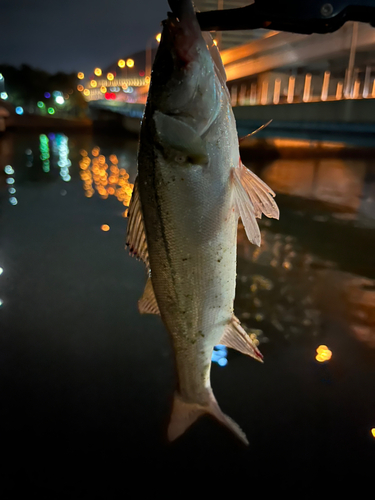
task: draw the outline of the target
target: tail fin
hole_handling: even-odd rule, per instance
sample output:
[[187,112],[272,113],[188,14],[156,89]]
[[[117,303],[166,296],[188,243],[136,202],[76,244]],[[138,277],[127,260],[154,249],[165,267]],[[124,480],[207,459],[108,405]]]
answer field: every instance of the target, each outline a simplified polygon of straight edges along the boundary
[[202,415],[206,413],[213,415],[217,420],[232,431],[245,445],[249,444],[245,434],[238,425],[229,417],[222,412],[214,396],[211,391],[209,402],[205,405],[187,402],[177,393],[175,394],[171,418],[168,430],[168,437],[169,441],[173,441],[180,436]]

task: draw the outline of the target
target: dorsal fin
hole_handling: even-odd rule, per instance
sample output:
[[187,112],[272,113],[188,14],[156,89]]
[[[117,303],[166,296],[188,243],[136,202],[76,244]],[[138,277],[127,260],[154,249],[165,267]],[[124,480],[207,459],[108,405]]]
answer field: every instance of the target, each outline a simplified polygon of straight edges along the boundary
[[243,328],[240,323],[240,322],[236,316],[233,316],[231,321],[226,327],[223,335],[219,343],[228,347],[236,350],[252,357],[259,361],[263,362],[263,357],[259,350],[250,337]]
[[141,205],[138,188],[138,177],[135,181],[131,200],[129,208],[126,245],[128,248],[131,255],[142,260],[149,269],[149,260],[145,230],[143,220],[142,208]]
[[141,314],[153,314],[160,315],[160,311],[158,305],[154,292],[151,277],[148,277],[145,287],[144,292],[141,298],[138,302],[138,309]]

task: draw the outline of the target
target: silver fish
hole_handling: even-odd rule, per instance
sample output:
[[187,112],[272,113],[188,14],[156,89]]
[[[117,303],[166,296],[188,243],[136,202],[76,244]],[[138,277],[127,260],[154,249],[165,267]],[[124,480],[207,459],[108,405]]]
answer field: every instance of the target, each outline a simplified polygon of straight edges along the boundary
[[236,248],[238,217],[242,219],[249,241],[260,246],[260,233],[256,218],[263,214],[278,219],[279,213],[272,190],[241,163],[239,152],[239,143],[222,61],[210,35],[201,33],[191,0],[181,0],[177,17],[170,13],[163,25],[162,37],[153,67],[150,89],[141,128],[138,158],[138,173],[129,210],[127,245],[131,253],[145,262],[149,276],[139,306],[140,313],[160,314],[172,340],[178,382],[168,432],[169,441],[177,438],[202,414],[209,413],[230,429],[247,445],[247,439],[239,426],[221,411],[211,389],[210,380],[211,357],[214,345],[223,344],[262,361],[262,356],[233,313],[236,276]]

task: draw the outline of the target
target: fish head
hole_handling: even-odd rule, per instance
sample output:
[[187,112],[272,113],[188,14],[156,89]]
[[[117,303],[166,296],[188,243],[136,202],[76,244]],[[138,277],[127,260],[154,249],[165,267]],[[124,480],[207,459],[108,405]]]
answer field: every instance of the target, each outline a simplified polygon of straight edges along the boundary
[[184,154],[188,151],[194,151],[192,160],[202,162],[206,157],[201,137],[213,122],[220,108],[220,99],[213,61],[202,34],[192,5],[191,0],[182,0],[179,4],[178,15],[169,13],[168,19],[163,22],[162,36],[153,66],[148,101],[148,110],[154,120],[156,131],[161,143],[165,150],[169,147],[179,150]]

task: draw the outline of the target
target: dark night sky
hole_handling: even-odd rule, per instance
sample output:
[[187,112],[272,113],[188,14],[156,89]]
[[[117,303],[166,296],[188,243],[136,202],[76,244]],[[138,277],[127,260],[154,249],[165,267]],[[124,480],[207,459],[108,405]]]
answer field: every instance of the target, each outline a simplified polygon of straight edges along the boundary
[[129,55],[133,52],[144,49],[148,39],[161,30],[160,24],[169,9],[167,0],[0,0],[0,64],[6,63],[18,66],[23,63],[52,72],[63,71],[68,72],[75,71],[91,72],[96,66],[103,67],[120,58]]

